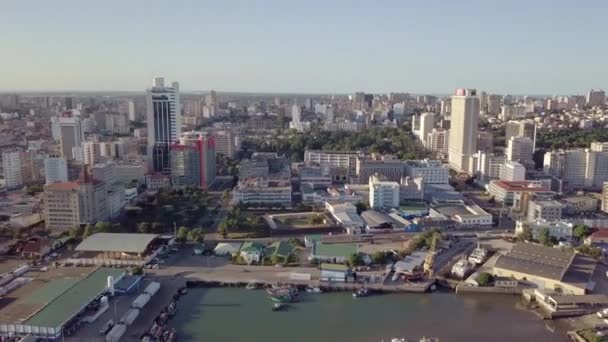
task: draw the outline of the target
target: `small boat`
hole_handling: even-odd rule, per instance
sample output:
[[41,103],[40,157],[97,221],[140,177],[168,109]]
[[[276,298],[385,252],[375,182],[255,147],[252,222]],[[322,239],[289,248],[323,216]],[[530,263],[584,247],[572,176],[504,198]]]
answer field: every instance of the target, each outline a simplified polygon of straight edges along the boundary
[[307,287],[306,290],[307,293],[322,293],[323,291],[318,287]]
[[286,308],[287,307],[286,304],[282,303],[274,303],[273,308],[272,306],[272,311],[280,311]]
[[271,296],[271,300],[278,303],[286,303],[295,302],[297,299],[295,297],[287,295],[281,295],[279,296]]
[[251,283],[248,283],[246,287],[245,288],[245,289],[250,290],[257,289],[258,287],[257,283],[253,282],[249,282]]
[[352,293],[353,298],[357,298],[366,297],[370,295],[370,290],[364,287],[364,288],[359,289]]

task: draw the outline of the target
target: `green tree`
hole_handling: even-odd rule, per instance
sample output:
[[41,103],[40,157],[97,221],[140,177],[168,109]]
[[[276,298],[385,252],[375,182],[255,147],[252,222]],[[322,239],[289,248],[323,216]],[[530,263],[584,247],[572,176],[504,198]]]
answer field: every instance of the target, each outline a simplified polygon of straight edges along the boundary
[[355,205],[357,212],[359,215],[363,212],[367,210],[368,208],[366,204],[360,201],[358,201]]
[[81,239],[84,233],[84,228],[80,225],[75,225],[74,227],[70,228],[69,232],[69,236],[72,238],[77,239]]
[[388,256],[387,253],[386,253],[382,251],[377,251],[372,254],[371,259],[373,264],[384,264],[386,261]]
[[221,196],[222,201],[224,201],[224,202],[229,200],[230,198],[230,191],[228,190],[224,190]]
[[481,286],[486,286],[490,284],[493,280],[493,276],[490,274],[486,272],[481,272],[483,273],[480,273],[477,279],[477,283]]
[[273,254],[270,259],[271,263],[274,264],[279,264],[283,262],[283,258],[280,256],[276,254]]
[[131,274],[134,275],[143,275],[143,268],[140,266],[136,266],[131,269]]
[[112,224],[109,222],[104,221],[100,221],[95,224],[95,231],[98,232],[102,232],[107,233],[112,232]]
[[95,228],[93,225],[89,224],[87,224],[84,230],[83,237],[83,239],[85,239],[92,235],[96,233]]
[[291,246],[296,247],[305,247],[304,243],[299,239],[294,237],[292,237],[288,239],[288,242]]
[[198,243],[200,243],[204,241],[204,233],[202,229],[200,228],[194,228],[196,229],[191,229],[188,233],[188,240]]
[[151,224],[148,222],[140,222],[137,226],[137,231],[140,233],[145,233],[143,234],[150,233],[151,233],[152,229],[151,228]]
[[350,255],[347,261],[347,264],[352,267],[354,267],[359,266],[363,264],[363,259],[360,253],[354,253]]
[[580,240],[590,235],[590,229],[587,225],[581,224],[577,224],[576,226],[575,224],[573,231],[573,235]]
[[553,246],[552,240],[548,228],[544,228],[540,231],[539,236],[539,242],[544,245],[547,246]]
[[44,188],[41,186],[37,185],[33,185],[33,186],[28,187],[26,193],[31,196],[32,195],[39,193],[44,191]]
[[184,226],[178,227],[176,239],[178,242],[184,242],[187,240],[188,236],[188,229]]
[[531,241],[533,238],[532,232],[529,226],[527,224],[525,225],[524,226],[522,232],[520,232],[517,236],[517,238],[521,241]]

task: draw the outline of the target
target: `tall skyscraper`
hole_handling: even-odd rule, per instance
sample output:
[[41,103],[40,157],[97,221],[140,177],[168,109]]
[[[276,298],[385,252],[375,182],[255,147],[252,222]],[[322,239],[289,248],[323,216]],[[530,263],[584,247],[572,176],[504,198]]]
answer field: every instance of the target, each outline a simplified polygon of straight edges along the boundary
[[148,152],[150,167],[152,171],[169,175],[171,173],[170,150],[170,145],[177,140],[181,131],[181,113],[179,87],[178,82],[173,82],[171,87],[166,87],[164,83],[164,78],[159,77],[154,78],[152,88],[148,89],[146,98],[147,110]]
[[598,90],[592,89],[587,93],[586,102],[588,106],[603,106],[605,103],[606,98],[605,93],[603,90]]
[[23,186],[24,184],[22,177],[21,166],[21,159],[22,151],[14,151],[12,152],[6,152],[2,153],[2,160],[3,174],[5,182],[5,186],[9,189],[17,189]]
[[472,174],[474,170],[473,161],[471,157],[477,152],[477,134],[479,114],[479,100],[474,89],[457,89],[455,95],[451,97],[451,104],[452,108],[451,115],[451,125],[449,139],[448,156],[450,167],[458,171],[465,172]]
[[68,178],[67,163],[65,158],[58,156],[49,156],[44,159],[45,176],[46,186],[57,182],[67,182]]
[[60,147],[62,156],[68,160],[74,160],[73,149],[82,146],[83,134],[82,123],[79,116],[75,115],[73,111],[69,111],[61,114],[61,115],[58,119],[59,132],[60,136]]
[[171,172],[171,180],[173,186],[199,186],[206,189],[212,184],[215,179],[216,173],[216,161],[215,136],[203,132],[186,132],[180,135],[179,142],[171,145],[171,161],[172,165]]

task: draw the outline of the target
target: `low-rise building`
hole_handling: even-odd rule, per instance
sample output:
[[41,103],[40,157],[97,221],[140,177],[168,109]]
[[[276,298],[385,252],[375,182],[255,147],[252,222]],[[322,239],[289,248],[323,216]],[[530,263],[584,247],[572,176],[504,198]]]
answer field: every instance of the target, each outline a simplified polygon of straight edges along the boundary
[[448,202],[434,203],[429,211],[429,217],[446,220],[448,219],[453,221],[461,227],[471,227],[490,226],[493,224],[492,215],[486,212],[480,207],[475,204],[466,204],[461,201],[446,201]]
[[339,225],[346,229],[349,234],[359,234],[364,226],[364,223],[360,216],[357,213],[357,209],[353,204],[349,203],[334,203],[326,202],[325,208],[326,208]]
[[146,186],[148,190],[156,190],[169,188],[171,185],[170,181],[170,177],[168,175],[164,175],[160,173],[152,173],[154,174],[149,174],[145,176],[146,182]]
[[390,216],[382,212],[375,210],[371,209],[365,211],[361,213],[361,217],[364,223],[366,232],[369,233],[376,233],[390,231],[397,231],[405,229],[405,225],[401,222],[394,219]]
[[565,205],[564,212],[568,215],[573,215],[594,213],[597,211],[599,203],[598,199],[588,196],[584,195],[582,196],[575,196],[563,198],[561,202]]
[[591,284],[591,277],[595,270],[596,262],[584,256],[576,255],[573,251],[543,246],[536,244],[520,242],[514,245],[509,253],[498,257],[492,273],[500,277],[508,277],[533,284],[538,288],[576,295],[584,295]]
[[530,200],[528,206],[528,210],[527,221],[532,222],[541,219],[548,221],[556,221],[562,219],[562,211],[566,206],[557,201],[553,200]]
[[399,206],[400,192],[400,188],[399,183],[392,181],[382,180],[376,175],[369,176],[369,199],[370,207],[377,209],[385,209],[396,208]]
[[239,255],[249,264],[254,263],[252,262],[258,263],[262,260],[263,256],[264,249],[264,245],[260,243],[255,242],[247,241],[241,247],[239,251]]
[[408,160],[403,163],[403,172],[404,176],[408,176],[414,178],[420,177],[424,179],[425,184],[449,184],[449,167],[438,160],[433,160],[425,159],[423,160]]
[[321,273],[320,280],[327,282],[347,282],[348,277],[352,274],[350,268],[344,265],[323,263],[320,267]]
[[496,201],[509,205],[514,205],[516,194],[526,193],[533,194],[547,194],[551,193],[550,184],[544,184],[547,182],[541,181],[514,181],[494,180],[496,181],[491,181],[488,187],[488,192],[494,197]]
[[533,238],[538,240],[544,230],[547,230],[550,236],[555,238],[559,240],[565,240],[570,241],[572,238],[574,224],[563,221],[550,221],[542,219],[527,222],[519,221],[516,222],[516,234],[524,233],[528,228],[531,233]]

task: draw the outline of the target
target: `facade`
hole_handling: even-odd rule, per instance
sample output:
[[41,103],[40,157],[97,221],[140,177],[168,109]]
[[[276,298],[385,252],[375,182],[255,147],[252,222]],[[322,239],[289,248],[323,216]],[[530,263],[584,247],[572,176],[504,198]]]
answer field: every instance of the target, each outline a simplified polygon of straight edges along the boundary
[[291,205],[292,188],[290,182],[287,180],[278,181],[260,178],[241,180],[233,192],[233,197],[235,202],[249,204],[267,204],[289,206]]
[[508,161],[516,161],[525,164],[533,163],[532,156],[533,158],[533,141],[528,137],[511,137],[508,142],[508,145],[506,153]]
[[402,161],[388,157],[382,157],[372,156],[371,158],[367,157],[358,157],[356,160],[356,171],[359,179],[359,183],[364,184],[369,182],[371,176],[376,174],[381,176],[392,182],[397,182],[401,179],[403,172]]
[[535,194],[552,193],[549,189],[551,188],[541,181],[512,181],[514,182],[499,180],[489,182],[488,191],[494,197],[496,201],[509,205],[514,204],[516,197],[521,197],[522,194]]
[[93,223],[107,218],[107,211],[102,207],[97,207],[96,202],[105,201],[105,188],[96,186],[91,183],[63,182],[57,182],[45,187],[44,194],[44,208],[45,224],[47,229],[63,231],[67,230],[77,225],[87,223]]
[[473,155],[477,152],[477,136],[478,120],[480,109],[479,100],[474,89],[457,89],[455,94],[451,99],[451,122],[448,151],[448,158],[450,167],[460,172],[473,173],[471,160]]
[[499,179],[501,174],[501,170],[504,163],[505,165],[506,156],[502,155],[498,155],[479,151],[477,158],[477,169],[478,177],[479,181],[485,184],[490,181]]
[[231,130],[217,130],[213,132],[216,143],[216,153],[223,155],[229,158],[234,158],[236,154],[237,148],[237,135]]
[[430,150],[439,154],[446,155],[448,154],[449,138],[449,131],[445,129],[439,128],[435,128],[427,135],[425,147]]
[[330,151],[310,150],[306,150],[304,156],[304,161],[308,163],[313,163],[329,167],[332,175],[336,175],[342,173],[347,177],[356,177],[356,162],[358,157],[365,156],[361,151]]
[[173,186],[199,186],[206,189],[212,184],[215,179],[216,173],[216,161],[215,140],[214,136],[201,132],[188,132],[180,135],[179,142],[171,145],[171,181]]
[[535,129],[535,124],[533,120],[522,120],[520,121],[508,121],[505,125],[505,140],[508,141],[513,137],[527,137],[534,141]]
[[407,176],[402,178],[400,183],[399,190],[399,198],[400,202],[413,201],[422,201],[424,198],[424,193],[425,183],[424,178],[420,177],[411,177]]
[[151,173],[153,174],[148,174],[145,176],[146,184],[146,188],[149,190],[156,190],[168,188],[171,186],[170,176],[164,175],[160,173]]
[[524,181],[526,177],[526,168],[520,163],[516,161],[507,161],[502,164],[501,165],[499,179],[507,181]]
[[554,200],[530,200],[528,206],[528,212],[527,221],[530,222],[541,220],[552,221],[557,221],[561,219],[563,210],[566,206]]
[[547,230],[550,236],[560,240],[571,241],[573,234],[574,224],[562,221],[553,221],[542,219],[539,219],[527,222],[521,221],[516,221],[516,234],[521,234],[527,229],[529,229],[534,239],[539,239],[543,230]]
[[171,174],[170,147],[178,138],[181,132],[181,111],[179,85],[177,82],[173,82],[171,87],[164,86],[164,78],[158,77],[153,79],[153,84],[152,88],[148,89],[146,98],[147,110],[148,154],[151,172],[159,172],[167,175]]
[[120,162],[116,163],[114,169],[116,180],[123,183],[127,185],[134,181],[135,181],[139,184],[145,184],[145,177],[147,170],[146,162],[140,161],[138,162]]
[[376,209],[385,209],[396,208],[399,206],[400,192],[400,186],[397,182],[381,180],[380,178],[374,175],[369,178],[369,199],[370,207]]
[[10,190],[19,188],[23,187],[24,183],[22,176],[21,163],[21,157],[23,152],[19,151],[14,151],[12,152],[8,152],[2,153],[2,162],[3,174],[6,188]]
[[60,150],[63,157],[68,161],[74,159],[73,150],[75,148],[81,147],[84,135],[81,121],[79,116],[75,115],[75,113],[70,111],[71,112],[64,112],[58,119],[58,123],[60,138]]
[[601,211],[605,212],[603,213],[608,213],[608,182],[605,182],[603,185],[602,189],[601,200]]
[[100,143],[99,143],[95,141],[86,141],[83,143],[84,157],[84,163],[89,165],[93,165],[99,162],[101,158],[101,154]]
[[587,106],[604,106],[606,98],[605,93],[603,90],[595,89],[591,89],[587,94],[586,98],[586,102]]
[[574,190],[581,189],[602,189],[604,182],[608,181],[608,152],[594,151],[589,149],[579,150],[551,151],[544,154],[544,165],[543,169],[544,173],[562,179],[568,189]]
[[57,156],[49,156],[44,159],[45,181],[47,185],[57,182],[68,182],[68,177],[67,162],[65,158]]
[[431,160],[425,159],[423,160],[408,160],[403,163],[403,175],[413,178],[423,178],[425,184],[449,184],[449,168],[438,160]]

